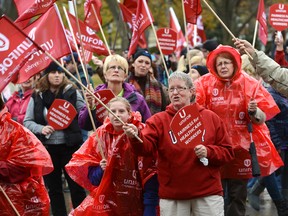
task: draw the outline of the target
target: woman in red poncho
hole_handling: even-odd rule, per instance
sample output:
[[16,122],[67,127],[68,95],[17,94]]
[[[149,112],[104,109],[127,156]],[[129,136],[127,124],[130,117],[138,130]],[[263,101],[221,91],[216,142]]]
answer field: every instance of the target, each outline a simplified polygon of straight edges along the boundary
[[[66,169],[71,178],[79,184],[90,191],[90,193],[80,206],[73,211],[70,215],[97,215],[106,216],[108,215],[143,216],[142,202],[142,184],[138,167],[138,157],[132,151],[127,138],[122,129],[122,123],[109,113],[103,125],[96,130],[88,139],[77,152],[74,153],[70,162],[66,165]],[[117,97],[110,101],[108,107],[124,122],[131,122],[141,129],[145,126],[141,121],[141,115],[137,112],[132,112],[129,102],[125,98]]]
[[[18,123],[11,119],[11,116],[4,104],[2,99],[0,96],[0,185],[5,193],[0,192],[0,211],[2,216],[9,216],[17,214],[23,216],[49,216],[49,210],[50,206],[49,197],[44,184],[42,176],[49,173],[53,170],[53,167],[50,156],[42,144],[33,134]],[[11,206],[9,200],[10,200],[15,208],[14,210]]]
[[224,166],[222,170],[223,188],[227,199],[225,203],[225,215],[241,216],[245,216],[245,211],[247,191],[246,186],[248,179],[252,177],[251,160],[249,149],[251,141],[247,126],[250,121],[253,123],[253,132],[252,136],[255,143],[262,176],[269,175],[283,165],[282,161],[273,144],[270,139],[269,131],[264,122],[279,113],[278,107],[272,97],[258,81],[241,71],[241,57],[237,50],[229,46],[220,46],[208,55],[207,62],[207,66],[210,73],[203,76],[196,81],[197,102],[202,105],[218,114],[224,121],[232,141],[233,147],[235,154],[235,159],[230,163]]

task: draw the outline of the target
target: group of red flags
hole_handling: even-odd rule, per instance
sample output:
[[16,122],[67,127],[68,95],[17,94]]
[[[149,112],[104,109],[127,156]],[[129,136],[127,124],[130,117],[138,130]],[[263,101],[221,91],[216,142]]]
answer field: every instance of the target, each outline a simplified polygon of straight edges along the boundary
[[[80,32],[78,32],[76,16],[69,14],[67,20],[71,23],[72,33],[70,29],[65,29],[56,4],[56,0],[43,0],[39,1],[31,0],[14,0],[19,16],[14,23],[4,15],[0,19],[0,50],[1,54],[0,61],[0,79],[4,81],[0,83],[0,93],[10,81],[20,83],[26,81],[32,76],[46,68],[52,61],[45,52],[58,59],[72,52],[80,43],[80,38],[87,57],[86,62],[90,61],[93,53],[100,55],[108,55],[109,53],[107,48],[101,39],[95,34],[101,27],[102,21],[100,13],[102,5],[101,0],[86,0],[84,4],[85,17],[84,21],[79,20]],[[119,4],[123,21],[127,23],[132,33],[129,49],[128,56],[132,55],[138,47],[147,48],[144,32],[153,23],[154,19],[148,7],[146,0],[124,0],[124,2]],[[193,46],[195,41],[200,43],[206,40],[203,25],[200,14],[202,10],[200,0],[184,0],[183,4],[185,11],[185,17],[188,23],[187,28],[188,41]],[[176,31],[178,35],[176,53],[178,57],[185,43],[185,38],[183,34],[177,18],[172,8],[170,10],[170,28]],[[265,34],[267,42],[267,27],[265,17],[264,4],[263,0],[260,0],[257,18],[260,24],[260,39],[265,43]],[[195,30],[196,27],[197,39],[193,38]],[[75,37],[77,45],[73,40]],[[31,19],[35,20],[31,24]]]

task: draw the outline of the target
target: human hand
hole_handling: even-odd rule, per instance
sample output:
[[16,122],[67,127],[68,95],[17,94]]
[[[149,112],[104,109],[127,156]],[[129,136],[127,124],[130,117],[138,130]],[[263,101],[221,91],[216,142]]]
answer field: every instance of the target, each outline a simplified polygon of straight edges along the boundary
[[107,160],[106,159],[102,159],[100,162],[100,167],[101,167],[103,171],[105,171],[107,164]]
[[[93,109],[95,106],[95,100],[94,96],[89,93],[90,92],[85,92],[85,96],[86,98],[90,109]],[[88,87],[89,91],[93,93],[94,91],[91,83]]]
[[276,50],[279,51],[283,51],[283,46],[284,42],[283,37],[281,31],[277,31],[276,33],[275,31],[275,37],[274,41],[276,45]]
[[41,133],[46,136],[51,134],[55,131],[53,127],[48,125],[47,125],[43,127]]
[[99,67],[103,67],[103,61],[98,58],[99,57],[93,56],[92,55],[92,60],[93,64],[97,65]]
[[200,144],[201,145],[197,145],[194,149],[196,156],[201,159],[202,158],[206,158],[207,156],[207,149],[204,145]]
[[247,54],[246,52],[248,52],[251,56],[255,51],[254,47],[248,42],[249,41],[238,39],[240,38],[231,39],[235,42],[234,43],[235,47],[238,49],[241,54],[241,55],[246,53]]
[[257,110],[257,103],[255,99],[251,99],[248,104],[248,111],[249,115],[255,116],[254,115],[256,114]]
[[125,123],[122,128],[123,128],[123,130],[128,137],[131,138],[135,137],[135,135],[138,135],[138,129],[135,125],[131,124]]

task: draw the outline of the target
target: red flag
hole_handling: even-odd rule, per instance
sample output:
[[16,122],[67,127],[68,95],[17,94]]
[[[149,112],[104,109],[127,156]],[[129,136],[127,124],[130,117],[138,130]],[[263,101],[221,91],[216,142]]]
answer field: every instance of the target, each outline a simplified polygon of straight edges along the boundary
[[[199,44],[202,44],[205,40],[206,42],[206,35],[204,29],[203,23],[202,21],[202,17],[200,14],[197,19],[197,25],[195,25],[188,23],[187,26],[188,44],[189,43],[193,46],[195,46]],[[198,28],[196,30],[196,40],[194,40],[195,32],[194,28]],[[196,44],[194,44],[194,41],[196,41]]]
[[202,8],[201,5],[200,0],[185,0],[184,3],[185,14],[187,23],[196,24],[197,20],[197,16],[202,12]]
[[[124,5],[120,3],[119,2],[119,6],[122,13],[123,21],[127,23],[131,31],[133,32],[133,17],[137,16],[135,15],[137,14],[133,14],[132,11],[131,11]],[[146,48],[147,46],[145,35],[144,33],[142,34],[141,35],[139,39],[138,44],[141,48]]]
[[138,42],[140,37],[147,27],[149,27],[154,20],[149,10],[146,0],[139,0],[137,7],[137,11],[135,19],[135,21],[133,24],[133,31],[131,40],[129,48],[128,57],[129,57],[134,53],[137,48]]
[[[70,48],[65,35],[63,26],[59,18],[60,17],[58,9],[55,3],[55,6],[50,8],[49,10],[38,19],[23,30],[26,34],[42,48],[49,53],[56,59],[57,59],[70,53]],[[35,52],[22,68],[21,68],[17,82],[20,83],[24,82],[34,75],[38,73],[47,67],[52,61],[46,54],[41,51]]]
[[100,12],[102,5],[102,4],[101,0],[86,0],[84,4],[84,8],[85,14],[84,23],[96,31],[99,31],[100,29],[100,28],[97,22],[92,5],[93,5],[98,19],[100,24],[102,24],[102,20]]
[[0,93],[10,81],[15,80],[21,68],[26,62],[33,53],[42,49],[38,46],[4,15],[0,19],[0,27],[1,31],[0,36],[0,79],[1,80],[0,85]]
[[261,41],[264,45],[266,45],[268,36],[267,26],[266,17],[264,2],[264,0],[259,0],[258,11],[257,15],[257,19],[259,23],[259,28],[258,35]]
[[19,17],[17,18],[16,22],[26,20],[31,18],[37,15],[45,13],[53,4],[56,0],[14,0],[18,13]]
[[137,0],[124,0],[123,5],[130,11],[134,14],[136,14],[137,10]]
[[68,13],[68,16],[72,27],[74,32],[73,32],[76,39],[79,44],[80,40],[80,34],[81,36],[82,42],[84,49],[86,49],[99,55],[105,55],[105,56],[109,55],[109,53],[106,47],[103,42],[95,33],[92,29],[88,27],[85,23],[80,20],[79,21],[80,31],[81,31],[79,35],[76,19],[72,14]]
[[185,38],[182,31],[176,15],[172,7],[171,6],[169,10],[170,12],[170,28],[171,28],[177,32],[177,44],[175,52],[177,57],[179,58],[180,56],[180,54],[185,42]]

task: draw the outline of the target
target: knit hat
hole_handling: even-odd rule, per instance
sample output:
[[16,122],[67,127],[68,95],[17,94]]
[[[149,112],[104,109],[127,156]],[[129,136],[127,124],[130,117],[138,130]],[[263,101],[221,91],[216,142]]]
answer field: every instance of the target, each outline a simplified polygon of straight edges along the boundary
[[198,65],[194,65],[196,66],[192,66],[192,68],[197,70],[201,76],[205,75],[205,74],[209,73],[209,72],[206,66]]
[[[72,62],[72,55],[70,55],[66,56],[64,59],[63,57],[63,61],[65,61],[67,63]],[[80,64],[80,62],[78,54],[75,52],[73,52],[73,55],[76,63],[79,64]]]
[[210,52],[217,48],[218,44],[219,45],[217,41],[213,39],[209,40],[207,40],[203,43],[202,48],[208,50]]
[[56,71],[63,72],[63,69],[54,62],[52,61],[49,65],[44,71],[44,75],[45,75],[52,71]]
[[139,56],[144,56],[148,57],[151,61],[152,63],[152,59],[151,55],[147,50],[143,49],[139,49],[134,53],[133,58],[134,62]]

